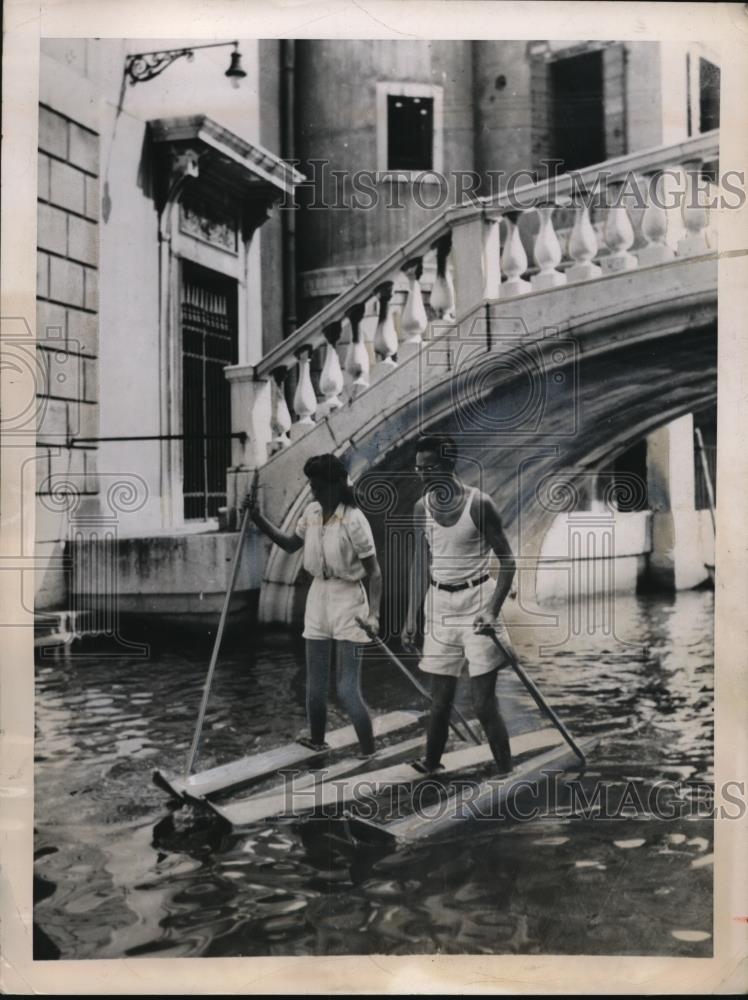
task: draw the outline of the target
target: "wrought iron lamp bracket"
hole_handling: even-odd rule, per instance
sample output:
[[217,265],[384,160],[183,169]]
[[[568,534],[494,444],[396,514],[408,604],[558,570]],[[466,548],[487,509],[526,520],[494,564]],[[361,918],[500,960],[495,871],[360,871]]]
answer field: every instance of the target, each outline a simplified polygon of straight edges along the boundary
[[180,49],[178,50],[166,50],[158,52],[135,54],[127,57],[125,71],[131,85],[140,82],[146,82],[157,76],[175,61],[184,56],[191,62],[194,58],[194,51],[190,49]]

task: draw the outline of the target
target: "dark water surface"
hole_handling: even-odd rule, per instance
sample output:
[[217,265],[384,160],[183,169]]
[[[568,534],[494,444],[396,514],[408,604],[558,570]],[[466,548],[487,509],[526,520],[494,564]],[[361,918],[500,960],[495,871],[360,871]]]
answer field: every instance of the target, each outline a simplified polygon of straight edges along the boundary
[[[243,833],[215,837],[210,830],[189,825],[152,783],[153,768],[181,772],[191,740],[211,647],[185,637],[152,647],[148,660],[109,656],[84,643],[79,657],[40,660],[36,674],[36,958],[455,953],[636,954],[705,957],[712,953],[712,820],[691,815],[667,820],[650,812],[651,792],[662,781],[687,799],[699,783],[712,782],[713,594],[691,591],[672,598],[620,597],[615,603],[615,635],[574,635],[551,656],[539,656],[529,634],[514,632],[522,661],[575,735],[603,732],[581,784],[594,802],[595,781],[616,792],[634,791],[646,810],[607,819],[601,810],[559,810],[531,821],[475,824],[448,842],[414,845],[385,856],[374,851],[342,852],[307,829],[276,821]],[[287,635],[269,634],[227,646],[216,673],[200,768],[289,741],[304,726],[302,649]],[[403,679],[383,660],[367,663],[364,685],[367,699],[376,712],[420,704]],[[346,722],[333,707],[330,726]],[[647,651],[617,641],[642,642]]]

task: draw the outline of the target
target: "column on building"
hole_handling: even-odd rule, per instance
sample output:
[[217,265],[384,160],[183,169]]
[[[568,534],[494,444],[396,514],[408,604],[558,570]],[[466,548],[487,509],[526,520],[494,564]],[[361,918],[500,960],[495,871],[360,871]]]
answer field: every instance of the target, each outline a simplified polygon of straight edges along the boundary
[[698,542],[699,514],[695,508],[694,433],[693,416],[688,414],[652,432],[647,438],[647,481],[649,504],[652,511],[652,548],[649,559],[649,582],[656,586],[674,590],[689,589],[702,583],[708,575]]

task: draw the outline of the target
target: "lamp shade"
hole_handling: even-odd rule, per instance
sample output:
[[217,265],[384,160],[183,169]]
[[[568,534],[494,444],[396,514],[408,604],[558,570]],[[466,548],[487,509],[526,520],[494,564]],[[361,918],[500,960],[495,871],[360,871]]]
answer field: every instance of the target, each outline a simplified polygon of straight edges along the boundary
[[238,86],[239,82],[247,75],[241,65],[241,54],[236,48],[231,55],[230,65],[225,74],[231,81],[233,86]]

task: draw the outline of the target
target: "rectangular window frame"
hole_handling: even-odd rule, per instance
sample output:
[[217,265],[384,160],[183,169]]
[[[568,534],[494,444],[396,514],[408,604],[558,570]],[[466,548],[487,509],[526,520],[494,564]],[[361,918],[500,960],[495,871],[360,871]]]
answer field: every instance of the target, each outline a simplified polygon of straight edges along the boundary
[[[688,138],[702,134],[700,87],[700,59],[713,64],[720,72],[722,81],[723,68],[721,64],[720,53],[703,43],[699,42],[689,45],[686,49],[686,78],[685,82],[687,111],[687,122],[686,133]],[[723,95],[724,87],[720,87],[720,99]]]
[[[430,182],[430,174],[443,174],[444,165],[443,148],[443,86],[406,82],[380,81],[377,85],[377,170],[380,175],[394,179],[412,180],[421,179],[425,184]],[[430,170],[409,170],[392,169],[388,167],[388,98],[391,96],[430,98],[433,102],[433,133],[432,166]],[[438,183],[435,177],[432,183]]]

